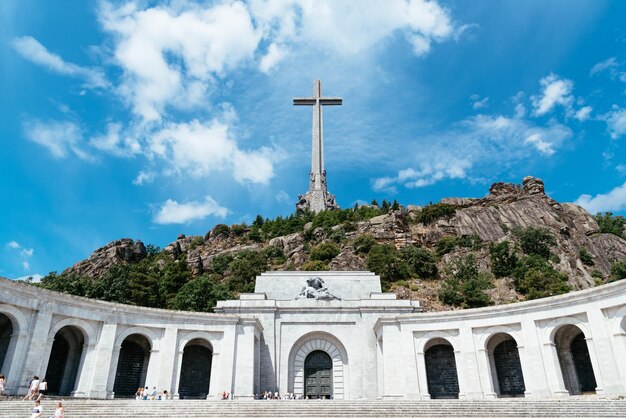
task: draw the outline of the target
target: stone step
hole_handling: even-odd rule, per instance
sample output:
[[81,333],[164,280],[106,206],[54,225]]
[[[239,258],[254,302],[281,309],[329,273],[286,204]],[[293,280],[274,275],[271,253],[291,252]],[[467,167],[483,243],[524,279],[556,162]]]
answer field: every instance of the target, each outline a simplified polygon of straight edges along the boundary
[[[64,401],[67,417],[80,417],[85,418],[109,416],[124,417],[161,417],[165,416],[188,417],[233,417],[252,416],[256,418],[321,417],[349,417],[353,416],[366,417],[449,417],[454,416],[477,417],[491,416],[506,417],[569,417],[573,416],[596,417],[626,416],[626,401],[601,399],[594,397],[571,398],[548,400],[508,399],[486,400],[424,400],[338,401],[217,401],[196,400],[162,401],[111,400],[110,401],[69,399]],[[17,400],[1,400],[0,405],[0,418],[28,416],[32,402]],[[46,399],[42,404],[44,408],[44,417],[53,413],[56,403],[55,399]]]

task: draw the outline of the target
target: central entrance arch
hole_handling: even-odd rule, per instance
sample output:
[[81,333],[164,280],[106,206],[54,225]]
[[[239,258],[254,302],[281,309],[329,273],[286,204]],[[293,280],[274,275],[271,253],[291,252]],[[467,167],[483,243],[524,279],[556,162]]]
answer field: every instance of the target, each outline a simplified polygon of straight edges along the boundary
[[[334,399],[344,399],[349,398],[349,388],[346,382],[349,382],[348,369],[349,360],[344,345],[334,336],[326,332],[317,331],[303,335],[292,346],[288,358],[287,376],[288,380],[288,390],[297,395],[306,396],[307,384],[306,385],[307,370],[312,373],[314,369],[320,369],[319,384],[318,388],[327,392],[326,396],[318,391],[317,396],[325,396]],[[309,358],[309,354],[319,351],[331,360],[331,373],[328,375],[327,358],[317,354]],[[309,377],[315,377],[316,386],[318,379],[317,371]],[[330,378],[330,385],[325,384],[325,378]]]
[[494,383],[494,389],[498,396],[505,397],[520,396],[524,396],[525,390],[525,384],[518,349],[518,345],[515,339],[507,333],[502,332],[494,335],[489,340],[487,345],[492,371],[492,376]]
[[325,351],[317,350],[310,353],[305,360],[305,395],[307,399],[332,399],[332,359]]
[[438,338],[430,341],[424,353],[425,359],[428,389],[431,399],[459,398],[459,385],[454,350],[451,344],[446,340],[442,338]]

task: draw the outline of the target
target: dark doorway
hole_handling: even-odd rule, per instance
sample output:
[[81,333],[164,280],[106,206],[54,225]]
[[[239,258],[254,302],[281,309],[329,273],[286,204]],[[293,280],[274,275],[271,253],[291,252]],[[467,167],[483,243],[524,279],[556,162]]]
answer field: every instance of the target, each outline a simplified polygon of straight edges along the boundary
[[5,364],[10,345],[13,332],[13,328],[11,319],[7,316],[3,314],[0,314],[0,373],[8,374],[9,364]]
[[332,399],[332,359],[328,354],[321,350],[317,350],[310,353],[305,360],[305,396],[309,399]]
[[493,362],[495,366],[498,384],[499,396],[523,396],[525,391],[525,387],[523,375],[516,341],[510,337],[497,344],[493,350]]
[[555,343],[564,383],[566,388],[570,394],[575,395],[587,392],[595,392],[597,385],[587,345],[584,334],[581,329],[576,326],[570,324],[562,327],[555,333]]
[[448,344],[437,344],[432,346],[425,351],[425,358],[428,389],[430,395],[432,399],[458,398],[459,392],[459,386],[454,351],[452,346]]
[[181,399],[205,399],[209,392],[212,361],[212,349],[210,345],[207,341],[200,339],[196,339],[191,341],[185,346],[181,366],[180,379],[178,392]]
[[134,334],[127,337],[122,343],[120,350],[113,391],[116,397],[134,397],[137,390],[145,385],[146,376],[150,355],[151,345],[147,338],[138,334]]
[[75,389],[83,351],[84,341],[83,333],[77,328],[72,326],[65,326],[56,333],[51,350],[45,377],[48,383],[48,393],[53,395],[66,396],[70,395]]

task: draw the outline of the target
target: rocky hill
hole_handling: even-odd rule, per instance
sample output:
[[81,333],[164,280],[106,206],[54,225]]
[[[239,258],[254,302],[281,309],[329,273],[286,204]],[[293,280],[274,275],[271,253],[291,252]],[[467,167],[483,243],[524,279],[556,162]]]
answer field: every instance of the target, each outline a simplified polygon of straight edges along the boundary
[[[210,277],[209,287],[223,283],[234,297],[238,291],[251,291],[254,274],[264,270],[380,270],[384,285],[402,298],[420,299],[427,310],[451,309],[444,302],[453,306],[480,306],[466,301],[462,303],[442,296],[443,279],[453,280],[462,268],[459,263],[470,255],[478,273],[490,284],[484,288],[488,303],[499,304],[594,286],[610,280],[614,263],[626,260],[626,242],[623,231],[603,233],[595,217],[576,204],[556,202],[544,193],[544,184],[539,178],[525,177],[522,185],[494,183],[485,198],[447,198],[434,205],[402,207],[385,203],[386,207],[371,205],[358,208],[268,220],[258,217],[252,225],[217,225],[204,236],[180,236],[161,251],[129,239],[117,240],[95,251],[92,256],[44,282],[44,286],[54,288],[60,277],[81,277],[97,282],[115,266],[132,265],[153,258],[153,273],[172,261],[184,264],[190,276],[182,280],[179,287],[201,277]],[[560,280],[565,283],[536,292],[528,280]],[[545,254],[533,249],[523,241],[539,236],[550,249]],[[509,270],[500,268],[503,260],[510,260]],[[544,261],[533,261],[532,257],[536,252]],[[615,223],[623,228],[623,218]],[[168,308],[178,306],[163,302]]]

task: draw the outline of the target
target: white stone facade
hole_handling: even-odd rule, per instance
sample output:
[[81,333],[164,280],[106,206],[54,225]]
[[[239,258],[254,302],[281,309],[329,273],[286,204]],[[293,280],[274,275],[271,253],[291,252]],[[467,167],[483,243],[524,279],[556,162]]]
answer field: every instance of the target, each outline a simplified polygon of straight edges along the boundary
[[[239,300],[219,302],[215,314],[180,312],[130,306],[75,297],[0,279],[0,367],[7,380],[6,394],[24,394],[33,375],[53,377],[57,390],[78,397],[109,398],[120,395],[125,379],[184,397],[188,376],[206,375],[208,384],[202,395],[216,400],[224,390],[237,398],[249,398],[264,390],[304,394],[313,376],[318,376],[318,386],[337,399],[364,399],[387,398],[427,399],[434,397],[485,398],[512,395],[542,398],[589,392],[604,396],[626,395],[626,281],[550,298],[486,308],[422,314],[417,301],[395,300],[395,295],[381,293],[379,277],[367,272],[272,272],[258,276],[254,294],[243,294]],[[321,276],[329,292],[341,300],[295,299],[309,276]],[[309,361],[313,352],[327,356],[330,367],[313,369]],[[208,364],[190,356],[192,346],[196,357],[209,352]]]

